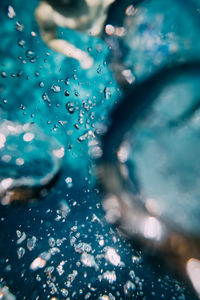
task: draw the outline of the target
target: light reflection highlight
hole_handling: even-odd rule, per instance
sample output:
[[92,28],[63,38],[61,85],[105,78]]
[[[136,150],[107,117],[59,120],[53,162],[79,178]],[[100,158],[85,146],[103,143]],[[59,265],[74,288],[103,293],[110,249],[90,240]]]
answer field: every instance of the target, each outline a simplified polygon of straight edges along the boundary
[[5,190],[9,188],[12,184],[13,183],[13,179],[11,178],[5,178],[7,179],[3,179],[0,183],[0,190]]
[[187,261],[186,266],[186,270],[189,277],[191,281],[194,288],[200,297],[200,260],[193,258],[191,258]]
[[25,135],[24,133],[23,139],[24,141],[29,142],[33,140],[34,138],[34,134],[29,132],[28,131]]
[[103,207],[106,212],[106,219],[108,223],[114,223],[121,217],[120,206],[119,199],[114,195],[109,195],[108,197],[104,198],[103,203]]
[[46,260],[41,258],[42,257],[38,257],[31,263],[30,268],[30,269],[34,271],[40,268],[43,268],[46,264]]
[[1,158],[2,161],[6,163],[10,162],[11,158],[12,159],[10,155],[3,155]]
[[64,147],[60,147],[62,148],[54,150],[53,151],[54,156],[58,157],[59,158],[65,157],[64,156],[65,151]]
[[122,264],[121,259],[121,258],[117,253],[115,249],[111,247],[108,247],[106,252],[105,255],[105,259],[111,264],[115,266],[120,266]]
[[16,159],[16,165],[21,166],[24,164],[24,159],[19,157],[19,158]]
[[0,133],[0,149],[4,147],[6,140],[6,138],[4,134]]
[[157,218],[150,216],[152,217],[149,217],[145,218],[143,225],[143,233],[145,237],[146,238],[148,239],[161,240],[162,234],[163,233],[162,226],[160,222]]
[[117,151],[117,156],[119,160],[121,163],[125,163],[127,161],[129,153],[130,147],[128,144],[129,143],[123,143],[120,148],[118,152]]

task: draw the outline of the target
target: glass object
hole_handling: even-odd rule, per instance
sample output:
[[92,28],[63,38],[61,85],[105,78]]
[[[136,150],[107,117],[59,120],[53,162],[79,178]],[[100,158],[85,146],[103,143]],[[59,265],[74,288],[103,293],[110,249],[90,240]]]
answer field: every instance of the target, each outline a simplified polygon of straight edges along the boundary
[[64,156],[64,148],[53,136],[50,140],[49,136],[44,134],[40,128],[35,125],[27,124],[22,125],[22,124],[5,120],[0,124],[0,192],[1,204],[5,205],[14,202],[21,201],[19,202],[34,200],[42,196],[46,196],[48,190],[56,180],[61,170],[61,163]]
[[160,251],[163,255],[164,260],[192,285],[198,294],[200,294],[199,278],[200,272],[200,242],[199,229],[200,223],[199,196],[199,129],[200,125],[199,121],[200,105],[199,100],[200,62],[195,61],[175,65],[171,67],[166,67],[138,85],[127,95],[115,109],[111,117],[111,125],[102,140],[102,158],[100,159],[99,172],[100,179],[106,193],[103,202],[107,221],[118,225],[119,229],[127,235],[129,239],[137,240],[148,247],[150,252]]
[[[126,88],[134,85],[136,81],[141,81],[158,71],[166,64],[171,64],[199,58],[200,46],[200,42],[198,38],[200,30],[200,21],[199,14],[200,0],[194,0],[191,1],[187,0],[182,1],[176,0],[163,1],[155,0],[138,0],[134,1],[124,0],[120,4],[116,2],[113,11],[111,8],[107,22],[113,27],[113,31],[109,34],[105,34],[106,41],[110,46],[112,50],[112,55],[110,55],[110,64],[116,75],[117,80]],[[119,29],[123,29],[121,33],[119,35]],[[124,9],[124,14],[121,13]]]

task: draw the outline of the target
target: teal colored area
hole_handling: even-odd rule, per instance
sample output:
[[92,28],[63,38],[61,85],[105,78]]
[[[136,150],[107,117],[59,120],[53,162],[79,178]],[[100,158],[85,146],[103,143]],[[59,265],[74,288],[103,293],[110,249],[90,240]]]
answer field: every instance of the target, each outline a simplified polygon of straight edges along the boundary
[[199,132],[200,127],[199,120],[200,116],[199,101],[199,87],[200,77],[194,74],[179,76],[164,86],[148,114],[146,117],[133,127],[131,134],[131,142],[130,163],[139,184],[141,194],[147,202],[150,198],[159,208],[159,214],[176,226],[178,226],[186,231],[192,232],[198,235],[200,222],[199,218],[200,212],[199,202],[200,196],[199,188],[200,168],[199,153],[200,149]]
[[24,2],[22,11],[22,1],[16,1],[12,3],[16,14],[14,18],[10,19],[5,10],[1,12],[1,31],[0,35],[1,43],[1,69],[2,75],[0,79],[0,86],[2,91],[0,104],[3,112],[2,118],[7,118],[13,121],[18,121],[22,123],[33,122],[43,129],[50,139],[53,134],[65,147],[66,151],[65,158],[70,167],[77,169],[84,172],[88,162],[88,143],[95,135],[98,125],[103,122],[106,126],[108,115],[112,107],[117,100],[119,95],[119,89],[113,78],[107,64],[108,47],[101,39],[88,36],[69,29],[58,28],[58,36],[71,42],[81,49],[88,52],[94,59],[95,62],[92,68],[88,70],[83,70],[77,61],[66,57],[49,49],[41,39],[38,27],[34,17],[34,11],[38,1]]
[[154,73],[166,64],[172,64],[177,61],[181,62],[191,60],[199,59],[200,55],[200,42],[199,38],[200,30],[200,14],[199,10],[200,4],[200,0],[186,1],[174,0],[166,1],[152,0],[148,1],[139,1],[136,5],[137,11],[133,16],[127,17],[124,22],[127,32],[123,40],[126,46],[129,50],[124,60],[125,65],[131,69],[136,79],[140,81]]

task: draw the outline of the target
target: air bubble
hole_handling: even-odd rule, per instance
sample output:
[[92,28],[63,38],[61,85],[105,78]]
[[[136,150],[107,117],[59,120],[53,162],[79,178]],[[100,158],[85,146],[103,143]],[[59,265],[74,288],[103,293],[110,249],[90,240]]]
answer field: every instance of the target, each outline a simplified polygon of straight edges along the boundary
[[55,93],[59,93],[61,90],[60,86],[54,84],[51,86],[51,90]]
[[66,89],[64,93],[65,95],[66,96],[68,97],[70,95],[68,91]]
[[111,98],[111,93],[108,87],[107,86],[104,90],[104,96],[106,100],[107,98],[107,100]]
[[18,43],[19,46],[23,48],[24,48],[24,47],[26,43],[24,40],[19,40]]
[[74,105],[75,104],[71,101],[70,101],[68,102],[67,102],[65,106],[66,106],[67,109],[70,114],[73,114],[75,110]]
[[42,80],[39,84],[40,87],[43,88],[45,86],[43,81]]
[[17,31],[22,32],[24,28],[24,25],[20,24],[22,23],[16,22],[16,27],[15,27]]
[[32,59],[34,59],[36,55],[34,51],[32,50],[27,50],[26,53],[26,57]]
[[23,247],[20,247],[20,249],[19,247],[17,251],[18,259],[20,259],[24,256],[25,252],[25,249]]
[[1,74],[2,77],[5,78],[7,77],[7,73],[4,71],[2,71]]
[[33,237],[28,239],[27,242],[27,247],[29,251],[31,251],[35,248],[37,240],[37,239],[34,235]]
[[8,7],[8,16],[11,20],[12,19],[16,16],[16,14],[13,7],[10,5]]

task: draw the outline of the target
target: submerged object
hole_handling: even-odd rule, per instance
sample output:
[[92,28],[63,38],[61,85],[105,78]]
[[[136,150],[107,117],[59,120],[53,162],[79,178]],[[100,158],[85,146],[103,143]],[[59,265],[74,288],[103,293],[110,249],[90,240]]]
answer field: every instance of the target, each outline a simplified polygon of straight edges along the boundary
[[1,204],[5,205],[15,202],[26,201],[35,199],[37,197],[46,195],[48,190],[56,180],[60,173],[62,157],[64,156],[64,148],[55,138],[47,136],[39,127],[33,124],[21,124],[17,122],[12,122],[4,119],[0,126],[0,194]]
[[128,95],[122,99],[111,115],[111,126],[102,138],[102,155],[99,161],[98,170],[100,182],[104,191],[103,206],[105,210],[107,221],[113,224],[132,241],[137,241],[144,246],[150,255],[160,254],[168,266],[175,270],[177,274],[191,285],[200,296],[199,280],[200,276],[200,238],[199,231],[200,221],[199,217],[200,213],[199,205],[200,193],[199,185],[200,173],[200,166],[199,151],[200,147],[199,134],[200,124],[199,120],[200,108],[199,96],[200,68],[200,61],[196,61],[174,65],[170,67],[166,67],[140,84],[136,85]]
[[130,87],[134,86],[135,82],[141,81],[155,73],[167,64],[171,64],[192,59],[199,59],[200,47],[200,43],[198,38],[200,25],[199,12],[199,0],[186,1],[172,0],[167,1],[152,0],[148,1],[144,0],[138,0],[134,1],[126,0],[123,1],[117,0],[110,8],[106,22],[104,41],[110,46],[111,52],[109,59],[109,64],[115,75],[116,80],[125,90]]

